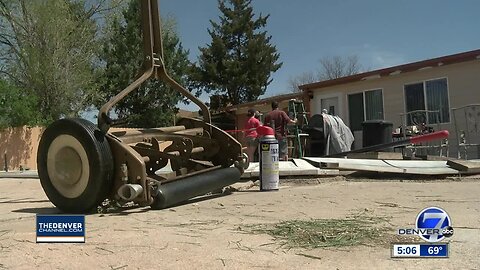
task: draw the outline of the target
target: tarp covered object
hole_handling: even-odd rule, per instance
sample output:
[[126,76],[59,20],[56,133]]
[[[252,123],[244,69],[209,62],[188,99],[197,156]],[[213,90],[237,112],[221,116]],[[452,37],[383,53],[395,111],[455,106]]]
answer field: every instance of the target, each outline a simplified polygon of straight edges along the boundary
[[344,124],[343,120],[339,117],[326,114],[322,114],[324,121],[324,135],[326,143],[325,148],[325,155],[328,155],[342,152],[351,151],[351,146],[354,140],[354,137],[350,129]]

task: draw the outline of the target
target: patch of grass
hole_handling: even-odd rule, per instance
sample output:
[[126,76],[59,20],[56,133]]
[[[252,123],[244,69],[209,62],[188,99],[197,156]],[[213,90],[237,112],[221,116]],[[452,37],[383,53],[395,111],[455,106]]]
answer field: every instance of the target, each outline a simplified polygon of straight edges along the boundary
[[250,225],[241,229],[247,232],[267,234],[271,236],[283,247],[288,248],[301,248],[310,249],[324,247],[337,247],[361,245],[390,243],[396,236],[384,234],[391,229],[384,224],[388,222],[388,218],[360,215],[356,215],[342,219],[324,219],[302,220],[291,220],[273,224],[264,224]]

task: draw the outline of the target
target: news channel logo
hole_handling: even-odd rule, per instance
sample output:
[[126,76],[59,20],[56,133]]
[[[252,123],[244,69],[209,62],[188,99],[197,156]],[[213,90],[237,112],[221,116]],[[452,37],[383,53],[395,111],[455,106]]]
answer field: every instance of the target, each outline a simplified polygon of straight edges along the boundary
[[424,209],[417,215],[415,223],[416,227],[415,229],[409,228],[403,228],[398,230],[398,235],[417,235],[425,241],[433,243],[441,241],[452,236],[454,232],[451,219],[445,210],[441,208],[437,207],[429,207]]
[[36,243],[85,243],[85,215],[36,215]]

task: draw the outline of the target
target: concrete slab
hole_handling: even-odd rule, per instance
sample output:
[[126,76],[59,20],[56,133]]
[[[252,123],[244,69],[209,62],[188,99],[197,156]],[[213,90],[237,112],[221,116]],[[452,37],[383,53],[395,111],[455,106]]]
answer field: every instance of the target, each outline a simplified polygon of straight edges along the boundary
[[29,170],[27,171],[11,171],[7,172],[3,171],[0,171],[0,179],[3,178],[29,178],[38,179],[38,172],[35,170]]

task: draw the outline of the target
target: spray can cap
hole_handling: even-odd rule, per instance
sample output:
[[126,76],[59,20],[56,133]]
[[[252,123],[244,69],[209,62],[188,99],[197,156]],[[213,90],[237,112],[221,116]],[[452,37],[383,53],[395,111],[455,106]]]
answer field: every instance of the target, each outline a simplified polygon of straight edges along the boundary
[[271,127],[265,126],[258,126],[256,130],[259,135],[264,136],[273,136],[275,135],[274,131]]

